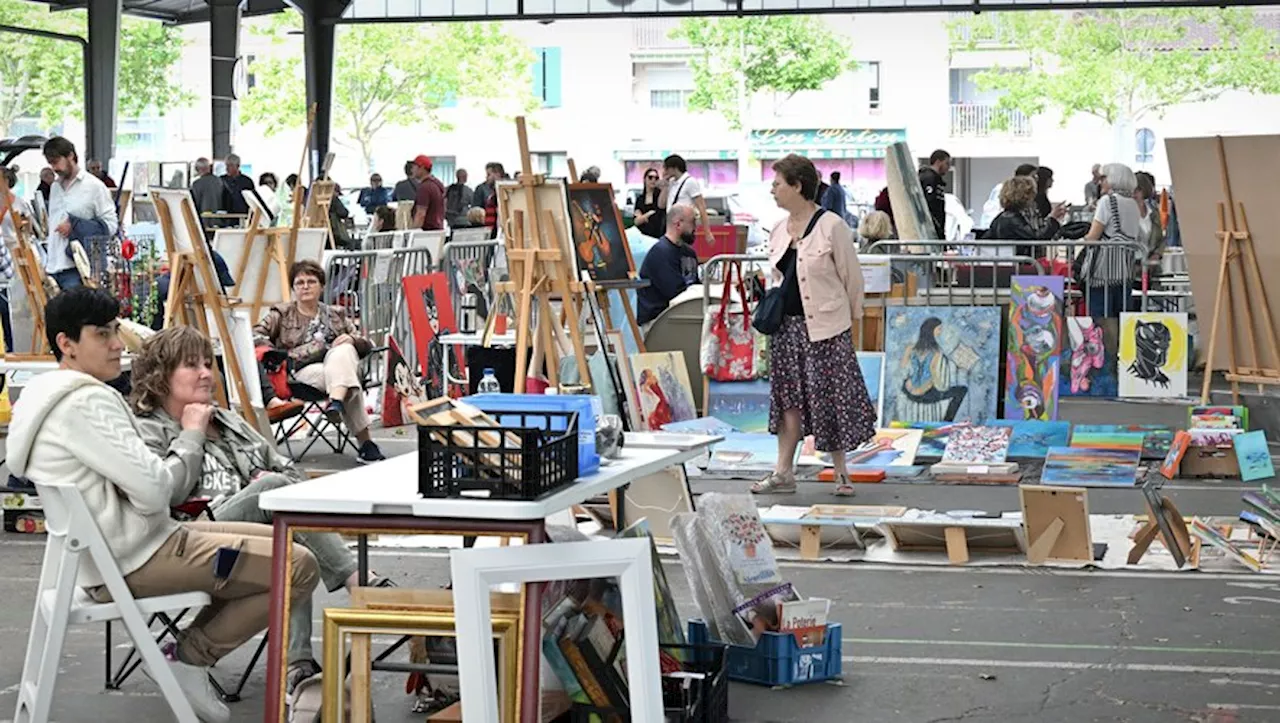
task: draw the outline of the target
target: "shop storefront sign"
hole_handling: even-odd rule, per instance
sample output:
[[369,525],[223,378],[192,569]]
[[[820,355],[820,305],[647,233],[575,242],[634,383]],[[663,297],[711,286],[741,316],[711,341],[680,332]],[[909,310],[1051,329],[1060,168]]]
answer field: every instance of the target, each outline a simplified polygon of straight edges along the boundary
[[889,145],[906,140],[906,129],[758,129],[751,132],[751,146],[754,154],[766,158],[773,158],[792,153],[829,158],[879,158],[884,156],[884,148]]

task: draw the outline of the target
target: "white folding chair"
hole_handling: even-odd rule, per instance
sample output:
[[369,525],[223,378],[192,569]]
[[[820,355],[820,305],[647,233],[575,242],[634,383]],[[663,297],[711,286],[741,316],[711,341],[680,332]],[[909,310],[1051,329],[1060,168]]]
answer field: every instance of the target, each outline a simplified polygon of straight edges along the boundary
[[[194,710],[182,691],[146,622],[151,614],[207,606],[211,598],[205,593],[195,592],[136,599],[130,591],[79,489],[68,483],[35,484],[42,503],[47,534],[47,543],[15,714],[14,723],[48,723],[67,627],[121,620],[148,669],[180,723],[198,723]],[[109,603],[95,603],[75,582],[85,553],[96,566],[113,601]]]

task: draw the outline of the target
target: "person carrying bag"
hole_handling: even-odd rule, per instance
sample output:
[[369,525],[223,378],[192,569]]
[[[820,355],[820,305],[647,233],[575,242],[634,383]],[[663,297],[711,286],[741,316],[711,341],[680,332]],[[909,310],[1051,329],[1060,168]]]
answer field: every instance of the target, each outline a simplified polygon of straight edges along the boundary
[[[767,291],[764,297],[757,307],[752,320],[752,326],[761,334],[770,336],[778,332],[782,325],[784,313],[784,302],[788,287],[793,287],[799,285],[794,267],[784,277],[782,283]],[[809,236],[826,210],[819,207],[809,222],[801,238]]]

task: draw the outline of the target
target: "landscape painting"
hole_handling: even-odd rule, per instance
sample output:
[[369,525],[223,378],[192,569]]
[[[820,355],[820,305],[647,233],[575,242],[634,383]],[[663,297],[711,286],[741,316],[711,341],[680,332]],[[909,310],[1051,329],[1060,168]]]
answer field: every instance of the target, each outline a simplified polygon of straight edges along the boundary
[[1053,447],[1047,452],[1041,478],[1041,485],[1054,485],[1094,487],[1132,487],[1136,485],[1140,455],[1140,450],[1112,450],[1066,447]]
[[624,231],[622,219],[615,203],[611,185],[595,183],[570,183],[568,192],[572,234],[578,269],[587,271],[593,281],[621,281],[629,279],[635,269]]
[[1061,356],[1059,396],[1117,397],[1119,393],[1118,386],[1119,320],[1114,318],[1066,317]]
[[1165,425],[1126,425],[1104,424],[1091,425],[1077,424],[1073,427],[1072,446],[1098,446],[1091,444],[1076,445],[1075,437],[1082,434],[1094,434],[1139,433],[1143,434],[1142,455],[1143,459],[1162,460],[1168,453],[1176,432],[1172,427]]
[[1009,322],[1007,326],[1004,418],[1012,420],[1052,420],[1057,418],[1064,279],[1060,276],[1012,276],[1010,282]]
[[661,431],[664,425],[672,422],[687,421],[697,418],[692,391],[685,365],[683,351],[634,354],[629,358],[640,404],[642,421],[640,431]]
[[983,422],[995,418],[999,396],[999,368],[1001,309],[997,307],[904,307],[889,307],[886,317],[885,391],[882,420],[912,422]]
[[1013,429],[1008,455],[1009,459],[1044,459],[1050,447],[1068,447],[1071,430],[1071,423],[1066,421],[1045,421],[1027,420],[1025,421],[996,421],[991,423],[997,426],[1007,426]]
[[1139,432],[1130,432],[1108,431],[1090,432],[1074,429],[1072,435],[1070,446],[1080,448],[1120,450],[1132,450],[1142,452],[1145,434]]
[[1120,319],[1118,367],[1119,371],[1119,397],[1185,397],[1187,392],[1188,345],[1188,315],[1184,313],[1141,313],[1123,312]]
[[742,432],[753,433],[767,433],[770,407],[770,385],[768,380],[754,380],[750,381],[724,382],[708,381],[707,415],[723,421]]

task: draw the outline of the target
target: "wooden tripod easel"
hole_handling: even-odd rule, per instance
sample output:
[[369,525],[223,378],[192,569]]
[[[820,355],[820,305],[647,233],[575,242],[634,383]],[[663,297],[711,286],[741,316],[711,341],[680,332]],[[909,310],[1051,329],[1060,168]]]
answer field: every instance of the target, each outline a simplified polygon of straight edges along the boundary
[[[231,331],[231,302],[221,291],[208,253],[202,249],[183,250],[177,241],[181,236],[179,229],[183,229],[194,244],[207,244],[189,192],[153,187],[150,191],[161,228],[170,250],[170,287],[165,309],[165,328],[179,323],[196,327],[206,336],[220,341],[223,361],[240,404],[239,414],[256,429],[258,424]],[[215,392],[219,403],[226,409],[232,408],[226,395],[222,371],[215,366]],[[175,218],[170,201],[178,194],[182,194],[178,203],[179,218]],[[208,321],[211,310],[217,335],[211,334]]]
[[[1217,288],[1210,334],[1201,403],[1208,404],[1216,347],[1224,301],[1227,309],[1228,369],[1224,376],[1231,384],[1234,405],[1240,403],[1239,383],[1257,384],[1260,394],[1265,384],[1280,384],[1280,344],[1243,203],[1234,200],[1223,140],[1219,135],[1217,139],[1217,151],[1225,200],[1217,204],[1218,220],[1217,236],[1221,244]],[[1236,293],[1239,293],[1245,327],[1242,334],[1247,350],[1248,366],[1241,366],[1237,360]],[[1271,365],[1263,365],[1258,356],[1258,334],[1252,307],[1260,305],[1262,314],[1262,335],[1270,347]]]
[[[499,221],[503,228],[511,282],[496,285],[496,291],[517,294],[516,364],[514,391],[523,393],[529,368],[528,350],[533,349],[533,369],[538,369],[545,359],[550,384],[559,387],[558,365],[561,352],[570,346],[577,361],[581,383],[589,387],[591,380],[581,332],[579,309],[582,284],[574,279],[574,260],[565,253],[567,228],[560,228],[552,209],[540,207],[538,189],[549,183],[545,175],[533,173],[524,116],[515,118],[522,166],[517,189],[499,187],[498,193],[522,194],[524,208],[508,212]],[[568,324],[562,325],[550,302],[559,297]],[[536,328],[534,322],[534,306],[537,310]],[[497,318],[495,314],[490,316],[490,325]],[[509,205],[500,203],[500,208],[508,209]]]
[[[8,200],[11,191],[3,174],[0,174],[0,197],[5,204],[5,210],[14,228],[16,242],[13,251],[13,264],[24,286],[33,321],[31,348],[33,354],[44,355],[49,351],[45,329],[45,307],[47,303],[45,272],[34,250],[26,236],[26,229],[12,204]],[[13,355],[15,350],[7,349],[6,354]]]

